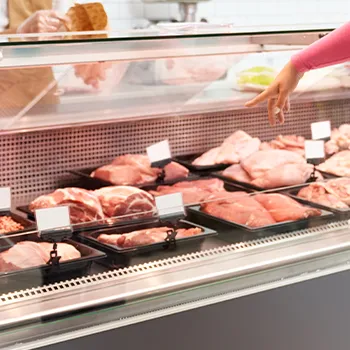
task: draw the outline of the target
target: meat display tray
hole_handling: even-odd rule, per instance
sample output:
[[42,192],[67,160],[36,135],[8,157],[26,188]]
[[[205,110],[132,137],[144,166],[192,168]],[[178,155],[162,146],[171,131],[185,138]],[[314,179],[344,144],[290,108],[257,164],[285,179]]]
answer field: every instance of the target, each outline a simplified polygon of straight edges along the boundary
[[174,157],[173,160],[174,161],[184,166],[188,169],[193,172],[200,172],[204,171],[208,172],[209,171],[216,171],[223,170],[230,166],[232,164],[223,164],[207,165],[201,166],[197,165],[193,165],[192,162],[197,158],[203,154],[204,153],[200,153],[198,154],[193,154]]
[[[80,252],[81,256],[80,258],[59,263],[59,266],[43,265],[35,267],[27,268],[15,271],[5,272],[0,272],[0,292],[3,292],[17,290],[22,290],[31,286],[37,286],[78,277],[88,273],[93,262],[104,258],[106,254],[94,248],[88,246],[82,243],[71,240],[68,240],[64,242],[70,244],[73,246]],[[3,245],[0,249],[2,253],[17,243],[23,241],[42,242],[35,234],[29,234],[5,239],[7,246]]]
[[[115,227],[147,222],[155,220],[155,215],[151,217],[141,217],[138,219],[127,220],[121,221],[115,221],[112,219],[106,219],[99,222],[91,222],[76,224],[73,225],[73,230],[75,233],[90,230],[88,231],[95,230],[99,230],[99,229]],[[35,217],[33,212],[29,209],[29,205],[24,206],[20,206],[16,209],[21,212],[26,214],[29,220],[35,221]],[[36,229],[36,226],[33,227]],[[110,220],[110,222],[107,221]]]
[[190,215],[192,213],[196,215],[199,222],[203,217],[208,225],[209,222],[209,225],[215,227],[215,223],[219,223],[223,225],[230,226],[233,228],[238,228],[245,231],[250,233],[256,235],[255,238],[265,237],[271,235],[280,233],[284,233],[307,228],[316,226],[327,222],[334,217],[334,213],[321,209],[321,216],[304,219],[296,221],[292,221],[284,222],[266,226],[255,228],[240,224],[230,221],[219,218],[203,212],[200,210],[200,206],[194,206],[187,209]]
[[[70,170],[69,172],[74,175],[78,176],[80,178],[79,183],[79,187],[89,190],[94,190],[109,186],[117,186],[110,182],[89,176],[97,168],[95,167],[92,168],[87,168],[79,170]],[[171,185],[177,182],[182,181],[188,179],[196,179],[199,177],[194,174],[189,174],[188,178],[180,178],[168,181],[160,179],[154,182],[146,183],[135,185],[129,185],[131,186],[147,190],[148,187],[158,185]]]
[[[152,253],[170,250],[176,252],[177,255],[189,253],[200,248],[205,239],[217,235],[216,231],[188,221],[181,219],[176,221],[158,220],[151,223],[132,225],[105,230],[100,230],[91,232],[82,232],[78,234],[77,238],[81,241],[106,253],[108,257],[105,259],[104,264],[106,264],[110,267],[124,267],[129,266],[132,258],[136,256],[142,257],[152,255]],[[121,234],[150,228],[163,227],[165,226],[175,229],[184,228],[202,228],[202,233],[201,234],[176,240],[172,243],[166,242],[166,241],[149,245],[129,248],[120,248],[114,245],[98,242],[97,237],[102,234]]]
[[[242,182],[231,179],[228,177],[222,175],[222,172],[215,172],[211,174],[211,175],[220,179],[228,183],[236,184],[243,187],[243,188],[252,190],[257,191],[272,191],[279,190],[279,188],[266,189],[261,187],[256,186],[245,182]],[[329,179],[337,177],[335,176],[327,173],[321,172],[320,172],[325,179]],[[298,184],[296,185],[288,186],[288,188],[293,188],[306,184]]]
[[318,208],[324,210],[332,212],[336,215],[337,218],[342,219],[349,219],[350,217],[350,208],[339,209],[320,204],[316,202],[310,201],[297,196],[298,192],[303,188],[308,186],[310,184],[305,184],[294,188],[282,191],[280,192],[288,195],[294,199],[304,204]]
[[[0,211],[0,217],[6,216],[10,217],[16,222],[20,224],[24,227],[22,230],[19,230],[11,232],[0,234],[0,235],[4,235],[8,234],[8,235],[31,231],[36,229],[35,223],[32,221],[28,219],[22,217],[10,211]],[[0,245],[1,247],[1,243]]]

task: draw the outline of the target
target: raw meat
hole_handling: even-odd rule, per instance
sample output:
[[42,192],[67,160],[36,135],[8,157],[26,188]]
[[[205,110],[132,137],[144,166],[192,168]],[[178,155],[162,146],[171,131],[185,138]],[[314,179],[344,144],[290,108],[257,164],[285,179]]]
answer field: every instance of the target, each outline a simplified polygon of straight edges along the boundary
[[116,217],[127,216],[128,219],[153,216],[156,211],[155,202],[153,196],[148,193],[147,192],[137,188],[128,186],[110,186],[94,191],[100,201],[104,212],[107,217]]
[[284,136],[280,135],[275,138],[276,139],[269,142],[265,142],[261,144],[260,149],[263,150],[269,150],[276,149],[292,151],[304,156],[305,152],[305,138],[301,136],[292,135],[288,135]]
[[[91,172],[91,177],[97,178],[116,185],[132,185],[139,184],[145,182],[144,178],[138,168],[133,166],[123,165],[115,165],[109,164],[111,165],[106,165],[101,167],[97,169],[92,173]],[[151,181],[155,181],[158,176],[154,176]],[[149,178],[146,179],[149,180]]]
[[175,162],[171,162],[164,167],[165,175],[164,181],[172,181],[178,179],[187,178],[189,174],[189,170],[183,166]]
[[193,165],[200,166],[212,165],[216,164],[216,159],[218,155],[221,148],[222,147],[217,147],[212,149],[211,149],[199,157],[195,159],[192,163]]
[[345,150],[349,150],[350,148],[350,124],[342,124],[338,129],[336,128],[332,130],[331,136],[331,140],[326,143],[325,148],[327,155],[331,155],[340,151]]
[[318,169],[322,171],[326,172],[339,176],[350,176],[350,151],[341,151],[325,161],[325,162],[318,166]]
[[347,209],[348,205],[343,202],[335,195],[331,193],[328,193],[325,183],[319,182],[321,183],[313,183],[308,186],[301,189],[298,194],[298,197],[305,199],[311,202],[313,202],[333,208],[338,209]]
[[222,172],[222,175],[226,177],[239,182],[249,183],[253,180],[252,179],[249,175],[242,167],[240,164],[235,164],[226,169]]
[[[49,261],[50,253],[52,249],[52,243],[39,243],[27,241],[23,241],[18,243],[8,250],[4,252],[0,253],[0,272],[7,272],[12,271],[44,265]],[[79,258],[81,255],[79,251],[69,244],[62,243],[58,243],[58,254],[61,258],[60,262]]]
[[336,179],[332,179],[325,183],[325,186],[328,192],[336,196],[343,202],[348,205],[350,205],[350,178],[338,178]]
[[282,165],[291,163],[294,164],[305,164],[306,162],[304,158],[298,154],[289,151],[281,150],[271,150],[267,151],[260,151],[256,152],[244,160],[241,164],[245,171],[254,179],[262,177],[268,171]]
[[304,206],[299,203],[291,198],[287,196],[273,193],[274,194],[259,194],[254,196],[254,199],[260,203],[272,216],[276,222],[293,221],[321,215],[321,211],[313,208]]
[[201,209],[204,212],[211,215],[222,219],[251,227],[260,227],[270,225],[276,222],[266,209],[253,198],[249,196],[241,196],[234,201],[226,200],[219,201],[202,204]]
[[251,184],[258,187],[266,189],[276,188],[280,187],[297,185],[306,182],[310,177],[313,171],[313,166],[309,164],[302,164],[290,163],[288,164],[284,164],[278,167],[265,172],[263,176],[252,181],[251,180]]
[[[124,234],[109,235],[103,234],[97,238],[100,242],[112,245],[115,245],[122,248],[129,248],[157,243],[164,242],[167,237],[167,232],[173,230],[168,227],[156,227],[158,228],[153,228],[136,231]],[[199,228],[191,228],[189,229],[177,229],[176,239],[184,238],[200,234],[203,231]]]
[[260,140],[252,137],[243,131],[239,130],[227,138],[226,138],[220,147],[214,148],[205,153],[192,162],[195,165],[203,165],[226,164],[233,164],[238,163],[250,155],[259,150],[260,144]]
[[9,233],[21,230],[25,229],[24,228],[23,226],[15,221],[10,217],[8,216],[3,216],[1,217],[0,218],[0,234]]
[[78,188],[66,188],[64,189],[59,189],[50,194],[41,196],[34,200],[30,205],[30,210],[35,211],[36,209],[47,208],[63,205],[69,205],[70,209],[70,215],[72,224],[100,220],[104,219],[103,211],[99,199],[93,192]]
[[195,204],[200,203],[204,201],[212,194],[217,192],[224,191],[224,181],[217,179],[204,179],[206,180],[185,181],[177,183],[172,186],[158,186],[157,191],[150,191],[151,195],[158,196],[168,194],[181,192],[183,196],[183,200],[185,205],[191,204]]
[[132,166],[137,168],[143,173],[147,175],[153,176],[157,176],[158,172],[158,169],[151,168],[151,164],[147,155],[131,154],[126,154],[128,155],[124,155],[116,157],[112,162],[112,164],[117,165],[125,165]]
[[247,192],[241,191],[231,192],[225,191],[221,191],[210,195],[206,200],[207,201],[220,201],[225,200],[225,202],[232,202],[235,200],[239,199],[243,196],[249,196]]

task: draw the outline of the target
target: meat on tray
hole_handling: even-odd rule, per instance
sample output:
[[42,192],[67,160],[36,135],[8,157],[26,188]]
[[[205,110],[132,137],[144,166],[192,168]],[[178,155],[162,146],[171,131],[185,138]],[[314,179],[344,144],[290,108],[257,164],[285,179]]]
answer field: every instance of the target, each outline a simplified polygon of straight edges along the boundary
[[117,217],[128,216],[128,219],[140,218],[140,216],[145,217],[153,216],[156,212],[155,200],[153,196],[147,192],[135,187],[127,186],[112,186],[108,187],[105,187],[95,191],[94,192],[101,204],[104,214],[108,217]]
[[262,227],[282,222],[299,220],[314,216],[321,216],[320,210],[304,206],[291,198],[280,194],[258,194],[253,196],[239,192],[235,198],[229,198],[212,202],[201,204],[201,210],[208,214],[222,219],[253,228]]
[[158,186],[155,191],[149,191],[151,195],[157,196],[175,193],[182,192],[184,204],[193,204],[200,203],[206,200],[215,193],[225,191],[224,187],[224,183],[222,180],[213,178],[215,179],[208,179],[189,181],[185,181],[177,183],[171,186]]
[[298,197],[329,207],[336,209],[348,209],[350,204],[350,178],[338,178],[323,182],[313,183],[308,186],[301,189],[298,194]]
[[[141,184],[155,182],[162,172],[162,169],[156,168],[152,168],[148,156],[144,155],[137,155],[128,154],[115,158],[112,163],[101,167],[91,173],[91,177],[97,178],[111,183],[115,185],[139,185]],[[188,169],[177,163],[171,162],[164,167],[165,181],[170,181],[188,177],[189,173]]]
[[331,135],[331,140],[330,140],[325,144],[325,148],[326,154],[331,155],[339,152],[343,150],[349,150],[350,148],[350,124],[344,124],[337,128],[333,129]]
[[24,229],[23,225],[22,225],[11,218],[12,217],[6,216],[1,216],[0,219],[0,234],[15,232]]
[[[24,241],[16,244],[6,251],[0,253],[0,272],[8,272],[28,268],[44,265],[46,265],[50,258],[50,253],[53,247],[52,243],[43,242],[39,243],[28,241]],[[58,256],[61,256],[60,262],[81,258],[80,252],[72,245],[64,243],[58,243],[57,246]]]
[[239,130],[224,140],[221,146],[211,149],[193,161],[192,165],[203,166],[219,164],[234,164],[238,163],[259,149],[261,143],[258,138],[253,138],[249,135],[243,131]]
[[319,170],[339,176],[345,176],[349,177],[350,175],[350,150],[345,150],[347,151],[342,151],[334,155],[318,166]]
[[[313,170],[313,166],[306,163],[306,160],[299,154],[291,151],[283,150],[268,150],[264,151],[259,151],[253,154],[240,163],[242,164],[233,165],[222,172],[222,175],[233,180],[250,184],[261,188],[268,189],[295,185],[305,183],[310,177]],[[317,174],[318,178],[322,179],[321,175]]]
[[305,155],[305,138],[301,136],[294,135],[290,135],[282,136],[284,135],[279,135],[273,140],[269,142],[263,142],[260,147],[260,150],[270,150],[275,149],[286,150],[290,151],[295,152],[303,156]]
[[[155,227],[157,228],[152,228],[130,232],[125,234],[111,234],[113,235],[102,234],[97,238],[100,242],[105,244],[114,245],[121,248],[129,248],[147,245],[164,242],[167,237],[167,233],[174,230],[168,227]],[[194,236],[203,232],[200,228],[191,228],[187,229],[181,228],[176,230],[177,234],[175,239],[179,239]]]
[[91,191],[78,188],[65,188],[63,189],[59,189],[50,194],[41,196],[34,200],[30,205],[30,210],[34,212],[37,209],[47,208],[65,205],[69,205],[71,221],[73,224],[77,223],[93,221],[104,219],[104,213],[98,197]]

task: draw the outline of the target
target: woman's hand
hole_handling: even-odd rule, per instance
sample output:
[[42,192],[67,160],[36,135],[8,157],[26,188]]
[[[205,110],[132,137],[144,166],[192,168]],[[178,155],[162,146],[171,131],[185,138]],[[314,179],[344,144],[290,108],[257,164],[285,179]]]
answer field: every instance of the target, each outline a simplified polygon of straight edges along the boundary
[[111,68],[112,64],[108,62],[103,62],[105,63],[96,63],[76,65],[74,68],[76,77],[81,78],[87,86],[88,85],[89,85],[96,89],[98,89],[101,81],[104,81],[106,78],[106,70],[110,68]]
[[50,10],[41,10],[36,12],[29,17],[18,27],[17,32],[18,34],[37,33],[43,33],[58,32],[61,27],[62,29],[62,24],[70,22],[68,17],[59,15],[56,11]]
[[289,111],[290,108],[289,95],[294,91],[303,75],[297,71],[295,67],[292,62],[289,62],[282,70],[275,79],[273,83],[263,92],[253,99],[245,104],[246,107],[253,107],[262,102],[268,100],[268,115],[269,121],[271,125],[276,125],[276,115],[280,123],[283,124],[284,122],[284,113]]

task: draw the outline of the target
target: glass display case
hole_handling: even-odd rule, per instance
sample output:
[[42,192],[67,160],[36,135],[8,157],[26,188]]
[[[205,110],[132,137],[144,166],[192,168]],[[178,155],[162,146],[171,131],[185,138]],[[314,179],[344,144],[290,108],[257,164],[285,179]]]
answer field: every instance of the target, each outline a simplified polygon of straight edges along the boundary
[[[270,128],[265,106],[246,110],[244,103],[266,88],[292,54],[326,34],[332,29],[282,32],[237,32],[220,27],[211,33],[162,27],[120,35],[111,33],[106,40],[85,35],[73,40],[54,37],[4,37],[1,44],[0,79],[0,142],[1,148],[0,249],[0,342],[1,348],[74,348],[83,344],[66,342],[81,340],[88,349],[102,341],[104,332],[115,331],[122,346],[132,324],[143,334],[159,326],[159,347],[171,329],[176,331],[179,323],[168,317],[185,312],[184,317],[194,310],[241,300],[260,293],[305,283],[349,270],[349,160],[349,68],[346,64],[307,73],[292,97],[292,107],[285,124]],[[315,164],[305,156],[305,141],[312,138],[311,129],[329,121],[332,132],[323,139],[324,157]],[[197,323],[208,320],[209,315],[196,318]],[[206,348],[199,340],[198,348]]]

